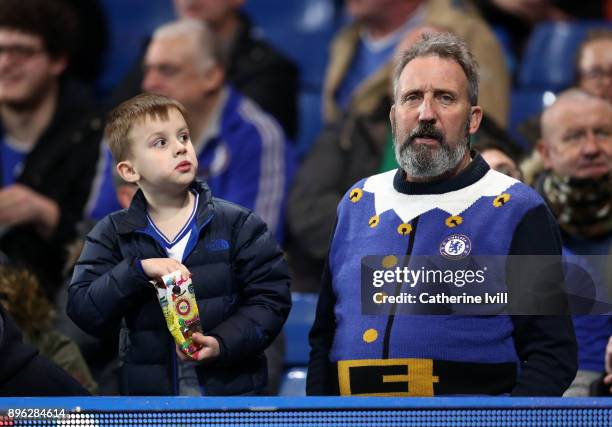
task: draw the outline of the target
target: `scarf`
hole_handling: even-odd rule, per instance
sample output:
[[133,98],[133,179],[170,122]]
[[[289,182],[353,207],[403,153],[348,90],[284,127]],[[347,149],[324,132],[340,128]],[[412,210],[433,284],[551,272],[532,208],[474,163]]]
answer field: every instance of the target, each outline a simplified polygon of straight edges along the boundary
[[612,232],[612,175],[608,174],[596,179],[580,179],[560,176],[554,173],[546,173],[541,176],[536,185],[537,189],[544,197],[556,217],[561,229],[571,235],[593,238]]

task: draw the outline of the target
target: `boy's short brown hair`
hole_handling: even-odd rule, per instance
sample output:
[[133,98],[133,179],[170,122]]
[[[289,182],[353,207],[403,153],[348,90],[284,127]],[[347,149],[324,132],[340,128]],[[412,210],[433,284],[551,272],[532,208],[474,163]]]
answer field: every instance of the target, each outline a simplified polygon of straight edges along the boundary
[[160,95],[145,93],[139,95],[124,102],[115,108],[108,114],[107,121],[104,133],[106,142],[109,147],[115,162],[120,162],[126,159],[130,153],[130,143],[128,136],[133,124],[143,120],[147,117],[159,120],[168,120],[170,108],[174,108],[180,112],[187,122],[187,113],[182,104],[170,98]]

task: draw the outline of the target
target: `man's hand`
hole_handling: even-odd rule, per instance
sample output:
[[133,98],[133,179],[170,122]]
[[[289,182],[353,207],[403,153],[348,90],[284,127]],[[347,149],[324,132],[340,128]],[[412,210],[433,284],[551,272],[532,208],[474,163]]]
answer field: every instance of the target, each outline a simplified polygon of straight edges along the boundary
[[605,356],[605,369],[607,374],[604,378],[603,382],[610,386],[610,392],[612,395],[612,336],[610,336],[606,349]]
[[198,352],[194,353],[193,358],[190,358],[183,353],[177,345],[176,348],[176,352],[180,359],[184,361],[195,361],[203,363],[212,361],[220,355],[220,348],[219,343],[216,338],[196,332],[192,336],[193,341],[197,346],[201,346],[201,348]]
[[141,260],[141,264],[146,276],[152,279],[159,280],[163,276],[178,270],[180,270],[182,278],[186,280],[191,277],[191,273],[189,271],[183,264],[176,260],[171,258],[151,258],[147,259]]
[[44,237],[50,237],[55,230],[59,221],[60,213],[59,207],[56,202],[34,191],[28,187],[21,184],[13,184],[0,190],[0,224],[9,227],[26,224],[32,224],[36,225],[39,233]]

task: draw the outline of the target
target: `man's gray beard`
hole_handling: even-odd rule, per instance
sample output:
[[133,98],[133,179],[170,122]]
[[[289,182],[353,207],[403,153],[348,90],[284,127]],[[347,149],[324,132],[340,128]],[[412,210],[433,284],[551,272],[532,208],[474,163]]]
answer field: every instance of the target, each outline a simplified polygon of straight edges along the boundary
[[440,143],[437,149],[432,148],[426,145],[416,144],[406,141],[400,145],[395,142],[395,154],[397,162],[409,177],[426,178],[440,176],[456,167],[464,156],[467,150],[467,138],[455,148],[451,148],[446,142]]

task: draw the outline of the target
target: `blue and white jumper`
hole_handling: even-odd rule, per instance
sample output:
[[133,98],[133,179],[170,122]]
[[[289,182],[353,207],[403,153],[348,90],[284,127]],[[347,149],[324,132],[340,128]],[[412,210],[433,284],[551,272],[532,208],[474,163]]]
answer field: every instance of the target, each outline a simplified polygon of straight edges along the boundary
[[[356,183],[340,202],[315,322],[309,339],[312,347],[307,390],[308,394],[328,394],[418,396],[449,394],[561,395],[576,373],[576,346],[571,321],[568,316],[487,316],[362,314],[360,278],[362,258],[369,256],[439,255],[441,243],[451,235],[462,235],[470,241],[472,255],[561,255],[561,243],[555,221],[537,193],[522,183],[490,169],[480,156],[476,156],[466,169],[449,180],[430,183],[409,183],[400,169],[373,176]],[[518,268],[511,266],[506,273],[507,287],[517,287],[524,281]]]

